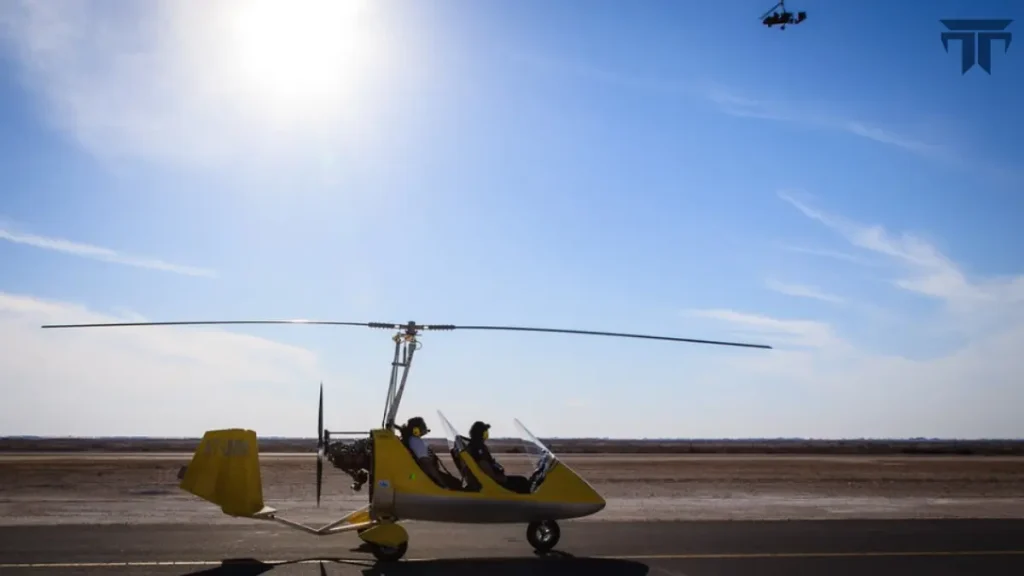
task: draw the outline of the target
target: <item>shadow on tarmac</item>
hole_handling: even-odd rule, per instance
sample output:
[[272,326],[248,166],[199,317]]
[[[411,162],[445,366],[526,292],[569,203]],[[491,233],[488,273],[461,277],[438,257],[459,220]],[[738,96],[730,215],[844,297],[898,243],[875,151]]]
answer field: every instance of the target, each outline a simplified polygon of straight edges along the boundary
[[543,556],[534,557],[441,559],[375,563],[371,560],[348,558],[313,558],[275,563],[268,563],[254,559],[230,559],[222,561],[221,565],[200,571],[188,572],[183,576],[253,576],[266,573],[278,566],[300,564],[310,564],[310,575],[317,574],[327,576],[326,565],[341,564],[361,568],[363,576],[559,576],[577,575],[598,576],[644,576],[650,571],[647,566],[638,562],[610,559],[580,558],[568,554],[554,552]]

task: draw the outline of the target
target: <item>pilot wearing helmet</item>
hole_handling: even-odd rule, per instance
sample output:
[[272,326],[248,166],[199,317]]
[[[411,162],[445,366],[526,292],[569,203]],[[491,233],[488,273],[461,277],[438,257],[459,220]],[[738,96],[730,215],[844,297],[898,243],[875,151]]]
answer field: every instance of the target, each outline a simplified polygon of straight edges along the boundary
[[426,444],[422,437],[431,431],[422,417],[417,416],[409,419],[405,426],[400,428],[403,438],[403,442],[411,451],[420,467],[434,482],[443,487],[453,489],[461,488],[462,482],[443,469],[437,457]]
[[489,434],[490,425],[478,420],[471,426],[467,451],[484,473],[497,483],[510,491],[526,494],[530,492],[530,480],[523,476],[512,476],[506,475],[503,468],[491,454],[486,444]]

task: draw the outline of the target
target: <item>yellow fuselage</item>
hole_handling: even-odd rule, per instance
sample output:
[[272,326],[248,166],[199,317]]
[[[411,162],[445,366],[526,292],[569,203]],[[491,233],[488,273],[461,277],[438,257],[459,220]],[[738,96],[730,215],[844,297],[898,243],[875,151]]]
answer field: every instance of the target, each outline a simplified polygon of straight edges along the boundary
[[527,523],[535,521],[577,518],[597,513],[605,507],[605,501],[589,484],[562,462],[556,460],[535,492],[528,494],[515,493],[499,485],[481,471],[474,460],[464,451],[458,455],[466,467],[482,487],[477,491],[462,491],[443,488],[434,483],[421,469],[393,431],[381,429],[372,432],[374,460],[372,499],[374,514],[377,518],[391,517],[401,519],[464,523]]

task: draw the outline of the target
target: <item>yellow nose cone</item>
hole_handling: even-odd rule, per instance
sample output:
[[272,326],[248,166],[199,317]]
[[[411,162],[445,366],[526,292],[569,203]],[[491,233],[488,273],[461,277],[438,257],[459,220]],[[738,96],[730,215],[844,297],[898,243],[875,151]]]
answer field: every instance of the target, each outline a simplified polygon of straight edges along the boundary
[[602,510],[606,507],[606,501],[588,482],[574,472],[569,472],[572,479],[572,500],[576,509],[583,515],[589,515],[594,514]]
[[564,507],[566,519],[592,515],[604,509],[606,505],[604,498],[586,481],[559,461],[552,468],[538,490],[538,497],[546,502]]
[[594,489],[590,485],[584,481],[580,489],[580,503],[587,516],[602,511],[606,506],[606,500]]

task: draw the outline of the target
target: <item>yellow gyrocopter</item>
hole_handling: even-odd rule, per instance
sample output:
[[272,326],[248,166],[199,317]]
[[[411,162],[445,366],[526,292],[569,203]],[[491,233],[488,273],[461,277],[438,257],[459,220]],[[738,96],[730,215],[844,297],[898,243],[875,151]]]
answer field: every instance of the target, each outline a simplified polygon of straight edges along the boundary
[[[527,523],[527,541],[539,554],[552,550],[561,536],[557,521],[588,516],[605,509],[605,499],[588,483],[567,466],[518,421],[514,420],[534,467],[525,489],[513,490],[493,480],[471,455],[468,438],[457,433],[441,412],[437,412],[446,431],[450,455],[461,477],[459,486],[442,485],[428,475],[409,448],[409,439],[426,433],[422,419],[413,417],[408,425],[396,425],[396,418],[415,352],[421,347],[418,337],[421,331],[479,330],[534,332],[594,335],[768,349],[767,345],[597,331],[506,326],[466,326],[294,320],[232,320],[45,325],[41,328],[61,328],[247,324],[298,324],[352,326],[396,330],[391,374],[381,427],[367,432],[330,432],[323,427],[323,383],[320,387],[316,473],[317,506],[320,502],[324,459],[353,478],[352,488],[357,491],[368,482],[368,504],[318,529],[286,518],[263,501],[257,434],[252,430],[238,428],[206,431],[189,464],[179,472],[180,488],[216,505],[228,516],[271,521],[318,536],[355,531],[379,562],[397,561],[407,553],[409,537],[400,520],[479,524]],[[331,436],[363,436],[353,441],[331,441]],[[438,466],[445,466],[431,453]]]

